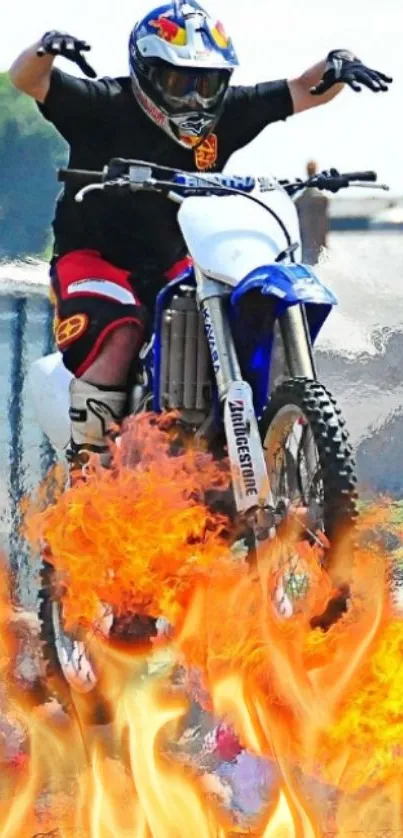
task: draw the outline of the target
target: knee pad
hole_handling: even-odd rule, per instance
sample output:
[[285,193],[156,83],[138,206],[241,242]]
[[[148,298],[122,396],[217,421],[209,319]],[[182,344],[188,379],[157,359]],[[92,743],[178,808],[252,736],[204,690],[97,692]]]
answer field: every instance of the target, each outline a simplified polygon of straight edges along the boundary
[[[104,301],[98,301],[87,306],[81,304],[82,311],[60,322],[55,334],[58,349],[62,353],[64,363],[67,369],[80,379],[99,356],[108,337],[122,325],[133,324],[136,328],[136,333],[133,337],[133,352],[137,351],[143,340],[144,319],[141,308],[137,307],[136,312],[126,312],[117,304],[107,307]],[[66,343],[66,334],[70,335],[69,329],[73,329],[73,333]]]
[[94,251],[74,251],[58,259],[53,269],[52,278],[52,287],[56,304],[56,314],[54,326],[56,344],[63,357],[65,367],[78,378],[82,377],[99,355],[108,336],[120,326],[129,323],[137,326],[136,344],[140,344],[147,319],[147,312],[134,289],[134,284],[129,273],[110,264]]

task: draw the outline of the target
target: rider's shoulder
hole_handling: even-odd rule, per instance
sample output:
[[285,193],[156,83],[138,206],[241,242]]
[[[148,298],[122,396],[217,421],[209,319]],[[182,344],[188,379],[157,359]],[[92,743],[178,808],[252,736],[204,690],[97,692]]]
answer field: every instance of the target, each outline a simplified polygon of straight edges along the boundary
[[89,79],[76,76],[70,76],[64,72],[58,71],[58,78],[54,80],[59,88],[63,89],[68,88],[84,97],[106,102],[109,100],[118,101],[119,99],[125,99],[130,90],[130,78],[121,77],[121,78],[106,76],[95,79]]
[[288,97],[289,95],[288,82],[284,79],[280,80],[266,81],[248,85],[230,85],[226,94],[225,102],[230,104],[236,102],[243,103],[247,101],[253,102],[278,97],[279,93],[287,92]]
[[257,98],[256,86],[236,85],[230,85],[226,93],[224,103],[225,110],[230,111],[234,108],[236,109],[240,106],[244,106],[253,101]]
[[131,82],[130,77],[114,77],[106,76],[97,79],[95,83],[103,88],[105,92],[111,96],[124,96],[131,92]]

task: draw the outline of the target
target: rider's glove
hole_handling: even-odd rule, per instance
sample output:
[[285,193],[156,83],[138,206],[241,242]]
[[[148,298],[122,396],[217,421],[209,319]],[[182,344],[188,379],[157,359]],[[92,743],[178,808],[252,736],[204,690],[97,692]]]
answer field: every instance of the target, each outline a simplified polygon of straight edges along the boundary
[[41,39],[40,44],[37,50],[38,57],[48,54],[56,56],[61,56],[70,60],[77,64],[82,71],[90,78],[96,78],[97,75],[93,68],[88,64],[82,53],[88,51],[92,48],[86,41],[78,39],[67,33],[54,30],[45,33]]
[[394,79],[378,71],[373,70],[365,65],[352,53],[346,50],[332,50],[327,57],[325,71],[323,77],[319,83],[314,87],[310,91],[312,95],[322,95],[336,84],[341,83],[348,84],[355,92],[360,92],[363,86],[367,87],[374,92],[387,91],[389,85]]
[[348,181],[343,181],[342,177],[337,169],[331,168],[313,176],[310,180],[310,186],[316,186],[321,189],[325,189],[330,192],[335,193],[347,185]]

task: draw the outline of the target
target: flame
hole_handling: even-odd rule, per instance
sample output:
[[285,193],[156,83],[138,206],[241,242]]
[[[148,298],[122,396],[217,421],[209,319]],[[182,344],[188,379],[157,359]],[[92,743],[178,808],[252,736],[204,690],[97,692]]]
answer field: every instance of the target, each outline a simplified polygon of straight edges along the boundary
[[[174,623],[179,612],[186,607],[196,577],[206,576],[211,568],[228,556],[227,544],[222,536],[227,519],[209,513],[201,500],[206,490],[225,488],[227,475],[216,466],[208,455],[190,449],[172,458],[166,452],[166,433],[156,425],[150,425],[148,417],[142,417],[131,429],[121,450],[115,451],[115,469],[110,471],[100,470],[95,463],[89,470],[87,480],[61,496],[58,503],[39,515],[29,515],[27,527],[31,541],[38,537],[49,545],[53,565],[67,581],[64,605],[65,622],[70,627],[83,620],[93,624],[103,602],[107,602],[121,613],[131,610],[152,616],[164,616]],[[142,459],[134,469],[128,459],[128,450],[133,460]]]
[[307,820],[302,832],[296,828],[296,821],[289,804],[285,792],[281,791],[279,797],[278,803],[263,834],[263,838],[298,838],[298,835],[308,838],[314,838],[315,833]]
[[[99,701],[99,692],[85,697],[71,695],[76,712],[62,718],[33,706],[12,679],[18,653],[10,627],[12,612],[5,570],[0,576],[0,660],[7,687],[4,714],[24,730],[26,758],[19,767],[6,770],[7,806],[0,805],[0,835],[8,838],[55,830],[63,838],[76,833],[94,838],[200,836],[219,838],[245,833],[260,838],[318,838],[328,832],[342,838],[355,831],[403,830],[403,622],[390,590],[391,557],[373,532],[392,527],[389,507],[385,502],[363,516],[354,549],[347,540],[339,543],[331,577],[321,565],[322,549],[305,543],[300,533],[291,529],[269,544],[256,569],[230,549],[230,541],[240,537],[226,516],[211,510],[228,487],[228,468],[201,451],[178,447],[170,424],[142,416],[129,426],[108,473],[91,463],[85,480],[59,495],[52,506],[44,505],[46,491],[28,508],[26,526],[31,540],[45,543],[59,580],[66,625],[93,627],[103,606],[111,606],[118,619],[131,613],[168,620],[171,629],[145,650],[95,633],[90,652],[101,673],[102,697],[114,709],[109,726],[102,732],[88,725],[88,703]],[[257,766],[273,767],[258,808],[242,811],[234,778],[245,755]],[[326,609],[338,578],[348,579],[352,595],[349,610],[325,632],[311,627],[312,619]],[[198,718],[210,718],[208,729],[193,745],[187,741],[188,719],[198,706]],[[277,605],[286,599],[291,608],[287,619],[280,615]],[[153,674],[142,678],[145,663]]]

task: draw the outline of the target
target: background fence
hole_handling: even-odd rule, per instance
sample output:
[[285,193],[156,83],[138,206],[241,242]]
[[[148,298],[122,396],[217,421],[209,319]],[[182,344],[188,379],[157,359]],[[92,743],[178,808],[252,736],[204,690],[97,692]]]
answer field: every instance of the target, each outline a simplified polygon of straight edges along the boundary
[[21,500],[38,482],[44,475],[53,461],[53,451],[37,425],[26,381],[26,372],[31,362],[53,349],[52,322],[52,310],[45,290],[39,289],[28,293],[20,290],[16,293],[0,292],[0,398],[0,545],[9,557],[10,563],[18,581],[17,594],[27,606],[35,596],[34,572],[35,563],[28,555],[28,549],[21,534]]

